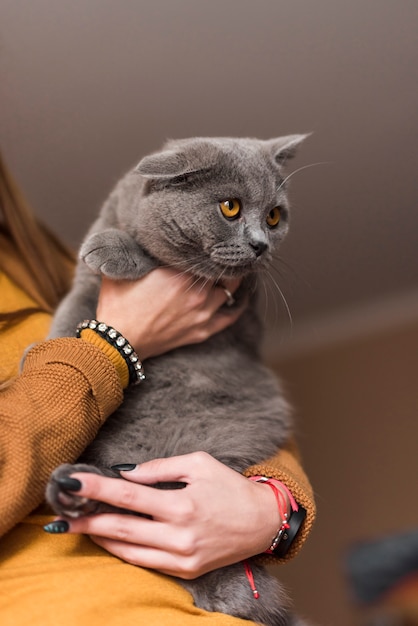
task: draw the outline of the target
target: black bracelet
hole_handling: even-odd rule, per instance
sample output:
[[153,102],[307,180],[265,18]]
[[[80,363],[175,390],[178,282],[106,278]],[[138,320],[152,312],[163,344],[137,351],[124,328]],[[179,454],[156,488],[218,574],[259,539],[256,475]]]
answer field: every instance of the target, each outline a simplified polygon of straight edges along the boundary
[[78,324],[76,330],[77,337],[80,337],[83,330],[88,329],[92,330],[108,342],[113,347],[117,349],[127,365],[129,373],[129,385],[135,385],[145,380],[145,376],[142,363],[133,348],[124,336],[112,327],[96,320],[85,320]]
[[283,558],[288,552],[306,517],[306,509],[298,504],[298,510],[292,512],[288,521],[288,526],[289,526],[281,536],[278,545],[272,550],[272,554],[279,558]]

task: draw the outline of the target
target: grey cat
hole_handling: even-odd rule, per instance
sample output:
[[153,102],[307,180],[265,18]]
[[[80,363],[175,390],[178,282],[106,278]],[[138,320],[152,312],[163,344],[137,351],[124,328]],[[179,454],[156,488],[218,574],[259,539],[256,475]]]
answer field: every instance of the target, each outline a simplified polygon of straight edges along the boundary
[[[159,265],[171,266],[220,283],[225,278],[241,277],[242,281],[235,295],[236,307],[245,300],[249,303],[245,312],[235,324],[201,344],[182,347],[146,362],[146,382],[128,389],[122,406],[105,424],[79,460],[81,464],[61,466],[53,473],[47,489],[47,499],[58,514],[72,517],[105,511],[103,505],[63,492],[54,479],[81,470],[116,476],[109,467],[121,463],[141,463],[154,458],[204,451],[238,472],[271,456],[284,444],[291,432],[290,411],[276,377],[262,365],[260,358],[261,326],[257,313],[256,276],[269,265],[273,254],[288,232],[288,202],[282,166],[306,136],[294,135],[270,140],[222,138],[197,138],[168,142],[161,151],[146,157],[120,181],[106,202],[82,245],[73,289],[59,307],[54,319],[51,336],[72,336],[78,321],[95,317],[101,274],[118,279],[136,279]],[[270,626],[303,624],[289,612],[286,595],[278,581],[256,562],[251,562],[260,598],[254,599],[242,563],[222,568],[191,581],[178,580],[193,594],[196,605],[206,610],[223,612]]]

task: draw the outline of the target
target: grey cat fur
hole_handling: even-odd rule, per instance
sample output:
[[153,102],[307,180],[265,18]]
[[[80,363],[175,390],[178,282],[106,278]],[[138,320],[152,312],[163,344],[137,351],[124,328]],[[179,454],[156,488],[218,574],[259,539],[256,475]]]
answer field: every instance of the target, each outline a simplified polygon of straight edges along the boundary
[[[270,263],[273,250],[279,246],[288,231],[288,203],[282,167],[305,136],[294,135],[271,140],[220,138],[198,138],[168,142],[161,151],[146,157],[120,181],[106,202],[82,245],[73,289],[62,303],[54,318],[51,336],[72,336],[79,320],[94,318],[101,273],[114,278],[136,279],[158,265],[168,265],[201,277],[221,282],[223,278],[242,277],[242,283],[236,295],[237,307],[244,299],[250,301],[246,311],[234,325],[199,345],[186,346],[146,362],[146,380],[142,385],[128,389],[122,406],[105,424],[94,441],[81,456],[80,465],[59,467],[53,474],[47,489],[47,498],[58,514],[74,517],[104,510],[103,506],[61,493],[54,478],[68,475],[87,464],[89,470],[115,476],[109,467],[119,463],[141,463],[152,458],[172,456],[202,450],[239,472],[273,455],[291,433],[290,410],[276,378],[260,361],[261,325],[257,314],[256,289],[257,275]],[[224,612],[270,626],[299,624],[289,611],[286,596],[279,583],[257,563],[252,564],[261,598],[254,600],[242,564],[222,568],[192,581],[179,581],[191,592],[197,605],[207,610]],[[243,209],[238,219],[228,221],[219,211],[219,201],[239,197]],[[281,219],[277,228],[270,228],[265,221],[268,214],[276,206],[281,207]]]

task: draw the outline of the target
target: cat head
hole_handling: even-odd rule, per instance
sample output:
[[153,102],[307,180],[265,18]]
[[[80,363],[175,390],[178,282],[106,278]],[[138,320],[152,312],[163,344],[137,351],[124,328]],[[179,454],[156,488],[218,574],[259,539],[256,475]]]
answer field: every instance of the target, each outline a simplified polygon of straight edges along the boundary
[[197,138],[167,142],[162,151],[143,158],[131,175],[144,177],[140,203],[131,222],[131,232],[147,252],[164,263],[206,278],[217,280],[221,278],[241,277],[266,266],[271,260],[272,254],[288,232],[288,203],[283,166],[293,156],[297,147],[304,139],[306,135],[293,135],[269,140],[222,138]]

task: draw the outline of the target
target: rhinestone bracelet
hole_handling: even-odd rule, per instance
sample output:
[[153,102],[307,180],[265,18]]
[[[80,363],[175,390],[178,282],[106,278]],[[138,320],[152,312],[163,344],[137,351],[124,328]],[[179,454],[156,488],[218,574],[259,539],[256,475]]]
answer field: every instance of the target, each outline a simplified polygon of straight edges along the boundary
[[116,349],[123,358],[127,365],[129,372],[129,385],[135,385],[145,380],[145,376],[142,363],[133,348],[124,336],[112,327],[96,320],[85,320],[78,324],[76,330],[77,337],[80,337],[83,330],[87,329],[91,329],[108,342],[112,346]]

